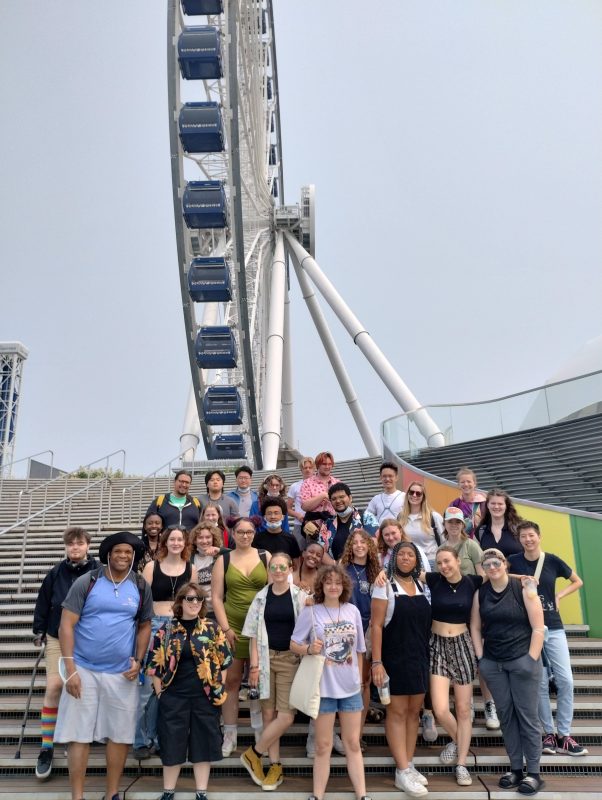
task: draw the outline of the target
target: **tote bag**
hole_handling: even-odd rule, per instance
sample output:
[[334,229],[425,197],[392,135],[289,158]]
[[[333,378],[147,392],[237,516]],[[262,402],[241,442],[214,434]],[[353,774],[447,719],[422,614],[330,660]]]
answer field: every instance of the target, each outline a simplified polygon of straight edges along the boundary
[[[320,683],[326,656],[321,655],[305,654],[301,660],[291,686],[289,702],[292,706],[313,719],[317,719],[320,703]],[[316,639],[313,606],[311,608],[312,618],[313,638]]]

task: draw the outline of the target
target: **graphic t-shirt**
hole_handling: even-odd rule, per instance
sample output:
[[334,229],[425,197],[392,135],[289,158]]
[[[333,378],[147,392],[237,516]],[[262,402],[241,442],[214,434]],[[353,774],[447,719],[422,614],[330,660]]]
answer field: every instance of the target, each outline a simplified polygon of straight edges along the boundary
[[[357,608],[349,603],[344,603],[338,608],[327,608],[321,604],[304,608],[298,618],[291,639],[302,646],[317,638],[324,642],[322,654],[326,656],[320,686],[320,696],[334,698],[350,697],[361,691],[361,680],[357,658],[357,652],[366,652],[361,616]],[[312,609],[315,628],[315,638],[312,627]]]
[[[563,624],[556,603],[555,595],[556,591],[555,586],[557,578],[563,578],[568,579],[572,573],[572,568],[556,555],[549,553],[545,553],[544,561],[538,584],[538,592],[544,612],[544,622],[550,630],[563,629]],[[509,556],[509,573],[520,575],[534,575],[537,567],[538,559],[531,561],[526,559],[523,553]]]

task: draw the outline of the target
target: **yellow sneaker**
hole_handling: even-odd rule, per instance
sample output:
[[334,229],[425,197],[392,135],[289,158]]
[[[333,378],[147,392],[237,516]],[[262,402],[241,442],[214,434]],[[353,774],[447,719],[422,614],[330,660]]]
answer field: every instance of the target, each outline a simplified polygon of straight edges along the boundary
[[281,764],[271,764],[267,775],[261,786],[264,791],[274,791],[283,781],[283,772]]
[[256,785],[262,786],[266,778],[260,757],[255,754],[252,747],[249,747],[240,757],[240,761],[247,770],[251,778]]

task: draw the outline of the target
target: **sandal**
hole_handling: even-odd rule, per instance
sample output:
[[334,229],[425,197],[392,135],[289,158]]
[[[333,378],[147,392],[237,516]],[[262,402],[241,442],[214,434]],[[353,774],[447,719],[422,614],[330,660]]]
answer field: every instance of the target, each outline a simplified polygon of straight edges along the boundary
[[513,788],[517,786],[521,783],[523,779],[523,775],[512,771],[509,771],[501,776],[498,782],[498,787],[505,789],[509,788]]
[[542,778],[526,775],[521,781],[518,787],[517,791],[522,794],[527,795],[535,795],[540,789],[544,787],[545,783]]

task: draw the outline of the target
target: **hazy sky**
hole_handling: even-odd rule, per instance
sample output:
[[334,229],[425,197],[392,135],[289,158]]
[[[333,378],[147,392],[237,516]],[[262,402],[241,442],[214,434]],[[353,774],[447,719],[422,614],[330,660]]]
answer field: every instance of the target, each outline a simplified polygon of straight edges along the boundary
[[[541,384],[587,340],[600,334],[602,227],[602,5],[578,0],[448,0],[385,0],[377,4],[347,0],[275,0],[286,200],[297,203],[301,184],[316,183],[318,261],[422,403],[489,398]],[[166,66],[166,9],[164,0],[52,0],[1,0],[0,5],[1,196],[0,235],[1,293],[0,340],[20,340],[28,347],[17,441],[17,456],[52,447],[59,467],[72,468],[122,446],[128,453],[128,471],[146,474],[178,452],[189,378],[179,294],[168,145]],[[291,273],[297,443],[305,453],[331,448],[339,459],[363,454],[363,449]],[[328,309],[327,315],[376,436],[381,420],[397,412],[396,404]]]

